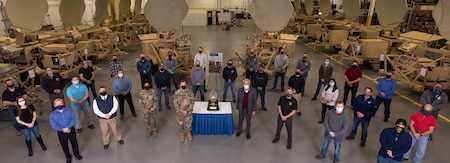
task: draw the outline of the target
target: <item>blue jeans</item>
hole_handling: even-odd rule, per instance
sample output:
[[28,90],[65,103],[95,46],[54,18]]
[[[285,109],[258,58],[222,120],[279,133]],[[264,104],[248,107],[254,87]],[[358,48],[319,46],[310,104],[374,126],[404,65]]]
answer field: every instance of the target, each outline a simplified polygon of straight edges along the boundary
[[317,84],[317,88],[315,93],[314,96],[318,96],[319,93],[323,85],[325,88],[328,84],[328,82],[327,81],[323,82],[319,79]]
[[225,101],[226,100],[228,88],[231,87],[232,93],[233,102],[234,101],[236,101],[236,93],[235,86],[235,82],[230,82],[232,83],[225,81],[224,84],[223,101]]
[[399,163],[402,161],[398,161],[388,157],[389,158],[385,158],[379,155],[377,159],[377,163]]
[[14,127],[17,131],[21,131],[21,126],[17,123],[14,112],[16,112],[17,108],[16,106],[9,106],[9,107],[8,111],[12,122]]
[[285,73],[275,72],[275,76],[273,86],[273,88],[276,88],[278,80],[278,77],[281,77],[281,89],[284,89],[284,83],[285,77]]
[[356,96],[357,91],[358,87],[357,86],[353,86],[351,87],[347,85],[349,84],[345,84],[344,87],[344,96],[343,101],[345,106],[348,98],[349,91],[351,90],[352,97],[351,98],[351,104],[353,107],[353,102]]
[[87,86],[86,87],[92,91],[93,96],[94,100],[97,96],[95,85],[95,84],[94,80],[91,84],[85,83],[83,83]]
[[306,84],[307,76],[303,75],[304,81],[303,85],[300,91],[301,91],[301,92],[303,96],[306,86],[305,88]]
[[206,100],[204,98],[204,85],[196,86],[195,85],[191,86],[193,87],[194,98],[195,96],[197,91],[199,90],[200,92],[201,97],[201,101],[202,101]]
[[81,119],[80,121],[81,112],[82,110],[85,116],[85,119],[87,123],[88,126],[93,124],[90,114],[89,105],[82,105],[84,106],[76,107],[72,106],[72,108],[74,112],[76,117],[76,122],[75,127],[76,129],[80,129],[82,128]]
[[261,89],[263,90],[257,90],[257,97],[260,96],[261,102],[261,106],[264,107],[265,107],[265,88]]
[[332,139],[334,142],[335,147],[334,154],[334,160],[335,162],[339,162],[340,146],[341,148],[342,137],[341,139],[337,139],[334,137],[332,137],[328,134],[327,134],[323,137],[325,137],[325,141],[323,145],[322,146],[320,155],[322,156],[326,156],[328,149],[328,147]]
[[[177,79],[175,78],[177,78],[175,72],[174,74],[170,74],[170,77],[173,81],[175,88],[175,90],[179,90],[178,89]],[[170,81],[168,86],[169,92],[171,87]]]
[[[414,163],[420,163],[423,158],[425,154],[426,149],[429,136],[430,135],[423,135],[425,136],[420,136],[420,139],[418,140],[418,144],[415,156],[413,160]],[[413,132],[409,132],[412,138],[412,142],[411,147],[408,152],[403,155],[403,158],[409,158],[410,155],[413,147],[415,144],[417,140],[414,137],[412,133]]]
[[358,118],[359,117],[354,116],[352,130],[350,134],[351,137],[354,138],[356,134],[358,126],[359,126],[359,123],[361,123],[362,129],[361,141],[365,141],[367,137],[367,129],[369,125],[370,121]]
[[33,128],[31,128],[21,129],[22,132],[25,137],[26,141],[30,141],[31,139],[31,132],[33,133],[36,138],[42,137],[41,136],[39,132],[39,127],[38,125],[34,125]]
[[162,106],[161,102],[162,96],[161,96],[164,91],[165,104],[168,108],[169,104],[169,89],[167,86],[167,89],[163,90],[160,89],[162,88],[157,88],[158,100],[158,106]]

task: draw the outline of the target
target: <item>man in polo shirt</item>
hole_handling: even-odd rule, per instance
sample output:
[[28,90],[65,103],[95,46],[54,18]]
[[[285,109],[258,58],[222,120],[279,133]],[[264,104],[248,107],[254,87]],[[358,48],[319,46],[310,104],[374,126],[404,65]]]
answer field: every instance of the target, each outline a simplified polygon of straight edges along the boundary
[[359,84],[359,82],[362,78],[362,73],[360,69],[358,67],[358,63],[357,61],[353,61],[352,64],[352,66],[345,71],[344,76],[346,83],[345,81],[344,90],[344,96],[343,101],[345,106],[348,98],[349,91],[351,90],[351,104],[353,107],[353,102],[354,102],[357,91]]
[[403,160],[408,160],[411,153],[413,146],[418,140],[418,144],[415,156],[413,160],[414,163],[420,163],[423,158],[425,154],[427,144],[429,135],[431,135],[434,131],[437,126],[437,121],[432,115],[433,106],[430,104],[425,104],[423,110],[414,114],[410,117],[410,130],[409,134],[413,137],[412,139],[412,143],[411,147],[408,152],[403,155]]
[[251,116],[256,114],[257,93],[255,88],[250,87],[251,83],[249,79],[244,79],[243,84],[244,85],[242,88],[238,89],[238,98],[236,104],[236,111],[239,115],[238,132],[237,130],[236,137],[240,137],[242,130],[242,124],[245,117],[246,120],[246,138],[249,139],[251,138],[250,132],[251,122]]
[[275,137],[272,141],[272,143],[276,143],[280,138],[280,134],[283,124],[286,124],[286,127],[288,136],[287,145],[287,149],[291,149],[292,145],[292,116],[295,115],[297,108],[297,101],[293,96],[294,91],[292,88],[288,88],[287,90],[286,88],[286,95],[281,97],[280,98],[278,102],[278,110],[277,131]]
[[78,133],[82,133],[82,126],[80,118],[81,110],[84,113],[86,122],[87,122],[88,128],[93,129],[95,128],[92,121],[88,105],[89,105],[87,99],[89,95],[88,89],[87,88],[84,84],[80,84],[79,81],[78,77],[72,77],[72,85],[69,86],[66,93],[71,102],[71,106],[75,113],[76,117],[76,122],[75,129],[76,127]]
[[7,79],[5,82],[6,87],[7,87],[5,91],[3,93],[1,98],[2,98],[2,104],[8,106],[8,111],[12,122],[17,132],[16,133],[17,137],[18,136],[22,135],[21,128],[21,126],[17,123],[14,112],[17,112],[17,107],[16,98],[20,96],[24,97],[26,99],[28,96],[26,91],[19,87],[15,87],[12,79]]

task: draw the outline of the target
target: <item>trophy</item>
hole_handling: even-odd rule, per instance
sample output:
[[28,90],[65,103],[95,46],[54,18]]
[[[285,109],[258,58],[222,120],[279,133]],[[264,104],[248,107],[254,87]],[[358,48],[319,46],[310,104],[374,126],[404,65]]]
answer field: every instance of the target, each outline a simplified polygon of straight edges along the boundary
[[217,111],[219,110],[218,101],[217,93],[214,89],[210,92],[209,97],[207,110],[212,111]]

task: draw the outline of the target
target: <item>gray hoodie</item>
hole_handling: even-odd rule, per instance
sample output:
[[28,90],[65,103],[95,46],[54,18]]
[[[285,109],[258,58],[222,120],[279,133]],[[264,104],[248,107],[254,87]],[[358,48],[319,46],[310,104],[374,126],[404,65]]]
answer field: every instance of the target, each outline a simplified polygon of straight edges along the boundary
[[190,76],[192,81],[192,85],[196,86],[196,83],[200,82],[200,85],[204,85],[205,74],[205,70],[202,68],[193,68],[191,71],[191,72]]

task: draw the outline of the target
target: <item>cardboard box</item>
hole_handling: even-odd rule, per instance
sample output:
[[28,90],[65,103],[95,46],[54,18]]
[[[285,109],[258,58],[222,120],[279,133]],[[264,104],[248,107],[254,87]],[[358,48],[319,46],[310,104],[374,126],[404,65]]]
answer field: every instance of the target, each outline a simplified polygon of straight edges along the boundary
[[387,52],[387,51],[389,47],[389,43],[386,41],[379,39],[360,39],[359,42],[362,46],[361,48],[361,52],[360,52],[365,60],[368,59],[374,59],[378,60],[380,58],[380,54]]

